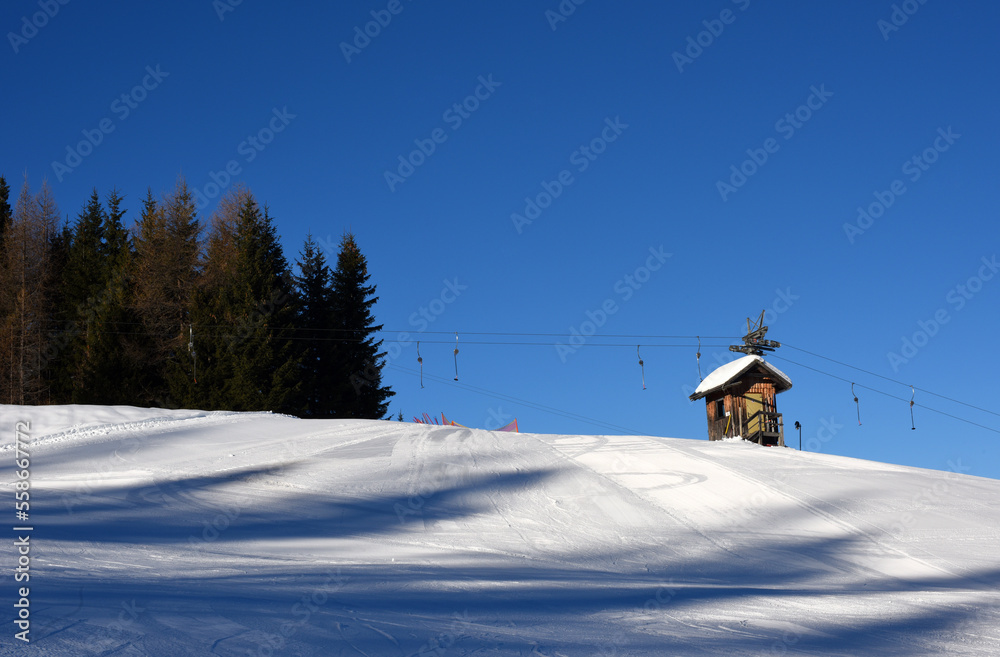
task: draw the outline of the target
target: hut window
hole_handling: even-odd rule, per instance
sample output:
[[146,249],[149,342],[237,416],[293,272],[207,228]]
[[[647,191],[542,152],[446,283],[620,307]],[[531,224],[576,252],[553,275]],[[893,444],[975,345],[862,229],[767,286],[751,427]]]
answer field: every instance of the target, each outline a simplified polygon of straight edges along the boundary
[[725,402],[724,398],[715,401],[716,406],[715,413],[716,418],[721,418],[725,416]]

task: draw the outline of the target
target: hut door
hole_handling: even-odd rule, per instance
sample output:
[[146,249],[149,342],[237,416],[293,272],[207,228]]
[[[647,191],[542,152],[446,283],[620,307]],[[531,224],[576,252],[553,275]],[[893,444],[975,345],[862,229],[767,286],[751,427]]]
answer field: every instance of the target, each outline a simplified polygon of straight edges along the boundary
[[752,436],[757,434],[762,428],[762,423],[763,419],[760,415],[753,417],[755,413],[763,410],[763,401],[761,393],[748,393],[745,395],[747,418],[748,416],[748,429],[747,436]]

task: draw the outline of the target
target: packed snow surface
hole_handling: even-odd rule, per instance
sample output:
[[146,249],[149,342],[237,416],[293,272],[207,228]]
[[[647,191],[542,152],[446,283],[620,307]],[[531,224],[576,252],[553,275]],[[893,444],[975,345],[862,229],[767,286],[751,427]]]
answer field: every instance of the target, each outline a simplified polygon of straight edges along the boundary
[[[584,655],[1000,655],[1000,481],[741,443],[651,437],[516,434],[381,421],[309,421],[263,413],[214,413],[119,407],[0,407],[0,468],[14,524],[14,425],[29,421],[31,582],[16,585],[12,576],[18,557],[10,539],[0,551],[7,622],[0,639],[0,654],[73,656],[446,655],[572,657]],[[15,586],[30,586],[30,646],[14,638]]]

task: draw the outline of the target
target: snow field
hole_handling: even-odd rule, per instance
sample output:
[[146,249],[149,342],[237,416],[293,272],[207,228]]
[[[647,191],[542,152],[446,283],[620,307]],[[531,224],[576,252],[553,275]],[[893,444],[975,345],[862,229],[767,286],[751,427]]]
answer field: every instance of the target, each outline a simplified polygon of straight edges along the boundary
[[[379,421],[309,421],[263,413],[240,414],[129,408],[4,406],[2,427],[24,418],[32,422],[33,621],[31,650],[43,655],[541,655],[1000,654],[1000,481],[752,445],[637,436],[565,436],[504,433]],[[4,433],[0,454],[4,485],[13,480],[12,438]],[[10,628],[0,638],[0,654],[23,653]],[[14,556],[10,548],[0,553],[5,569]]]

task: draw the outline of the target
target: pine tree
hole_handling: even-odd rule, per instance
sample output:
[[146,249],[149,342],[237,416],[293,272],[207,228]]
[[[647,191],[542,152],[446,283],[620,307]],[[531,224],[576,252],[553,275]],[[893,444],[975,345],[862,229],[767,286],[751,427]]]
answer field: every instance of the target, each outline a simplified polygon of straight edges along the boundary
[[337,349],[340,368],[335,409],[337,417],[381,419],[387,416],[389,398],[395,394],[388,386],[382,386],[381,380],[384,352],[379,352],[382,342],[371,337],[382,329],[382,325],[375,325],[371,309],[378,299],[375,285],[367,285],[369,278],[366,259],[360,251],[353,234],[345,233],[341,240],[337,266],[333,276],[334,304],[339,341]]
[[336,417],[337,376],[340,369],[336,360],[339,354],[336,341],[337,334],[328,330],[336,327],[336,317],[333,302],[332,275],[323,254],[311,234],[306,239],[298,266],[300,274],[295,279],[299,308],[298,329],[296,335],[304,341],[304,352],[301,372],[302,392],[296,414],[304,418],[329,418]]

